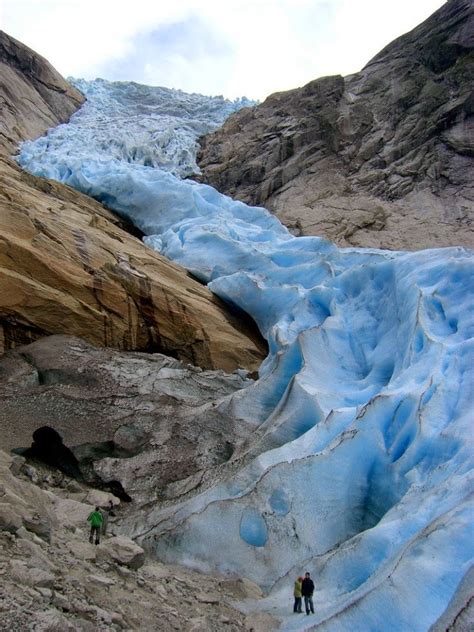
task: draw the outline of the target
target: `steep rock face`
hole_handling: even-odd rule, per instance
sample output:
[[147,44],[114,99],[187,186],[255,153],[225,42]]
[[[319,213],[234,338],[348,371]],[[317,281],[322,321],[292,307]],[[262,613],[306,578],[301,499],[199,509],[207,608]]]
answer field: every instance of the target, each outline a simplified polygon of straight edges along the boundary
[[146,247],[119,227],[116,218],[95,201],[64,186],[26,174],[10,161],[0,158],[0,351],[54,333],[77,335],[99,346],[166,352],[203,367],[233,370],[239,366],[255,369],[263,358],[263,347],[255,328],[241,324],[209,290],[189,277],[185,271]]
[[0,157],[0,352],[50,334],[65,333],[82,337],[96,345],[151,351],[162,351],[204,367],[232,370],[240,366],[255,370],[263,358],[266,349],[253,323],[244,324],[204,287],[189,277],[185,271],[156,254],[122,229],[117,218],[91,199],[65,186],[28,175],[3,154],[11,153],[19,140],[38,135],[49,127],[66,120],[83,101],[83,96],[66,83],[46,61],[4,33],[0,33],[0,100],[1,104]]
[[[74,451],[86,475],[96,482],[118,480],[134,502],[134,511],[142,504],[172,499],[199,487],[212,468],[228,461],[234,452],[252,432],[254,428],[220,409],[219,403],[229,395],[252,383],[250,379],[220,371],[205,371],[159,354],[125,353],[110,349],[97,349],[77,338],[66,336],[52,336],[8,352],[0,358],[0,448],[7,449],[30,446],[33,432],[43,425],[55,428],[68,447],[75,446]],[[82,464],[93,460],[92,471]]]
[[45,59],[4,32],[0,30],[0,151],[13,152],[18,142],[27,138],[34,138],[44,133],[47,129],[67,120],[85,100],[82,94],[66,82]]
[[382,247],[393,249],[410,249],[454,245],[473,246],[474,189],[472,176],[474,148],[474,105],[472,89],[474,78],[474,6],[470,0],[450,0],[423,24],[390,44],[355,75],[324,77],[292,91],[273,94],[261,105],[243,110],[231,116],[221,129],[201,139],[201,151],[198,157],[204,180],[220,190],[249,203],[267,206],[296,234],[325,236],[342,246]]

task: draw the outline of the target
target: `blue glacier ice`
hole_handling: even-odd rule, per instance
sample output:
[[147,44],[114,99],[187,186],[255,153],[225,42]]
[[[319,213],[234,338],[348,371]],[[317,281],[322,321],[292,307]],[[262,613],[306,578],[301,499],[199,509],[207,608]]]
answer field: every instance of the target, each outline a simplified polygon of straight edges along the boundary
[[[46,155],[51,160],[55,154],[86,158],[92,155],[114,157],[123,161],[157,167],[183,177],[200,171],[196,163],[197,138],[221,125],[232,112],[255,103],[245,98],[229,101],[221,96],[207,97],[197,94],[189,94],[179,90],[141,85],[133,82],[111,82],[101,79],[91,81],[69,78],[70,82],[86,96],[87,100],[80,112],[72,117],[69,123],[49,130],[48,134],[33,143],[33,151],[38,159]],[[31,145],[29,141],[23,143],[23,154],[27,154]]]
[[[340,249],[318,237],[294,237],[268,211],[226,198],[209,186],[177,178],[195,170],[196,135],[188,134],[184,93],[171,94],[183,120],[169,132],[172,151],[159,152],[147,109],[131,108],[134,116],[121,118],[122,129],[118,151],[116,112],[144,88],[100,82],[77,82],[90,99],[68,125],[60,126],[38,141],[24,144],[18,162],[34,173],[62,181],[99,200],[133,222],[146,236],[144,242],[188,269],[218,295],[252,315],[269,344],[269,354],[261,367],[259,381],[219,403],[220,409],[252,424],[255,430],[240,467],[203,492],[170,508],[152,508],[134,526],[134,536],[166,562],[187,564],[201,570],[244,575],[261,584],[268,596],[258,605],[281,617],[284,630],[307,629],[308,621],[287,617],[293,579],[307,569],[316,582],[315,614],[310,623],[328,631],[426,631],[443,612],[474,561],[473,447],[474,319],[473,291],[474,255],[463,248],[452,248],[414,252],[393,252],[371,249]],[[215,101],[200,97],[201,126],[218,124],[237,104],[217,108]],[[140,131],[133,141],[127,142],[127,125]],[[194,121],[197,113],[190,106],[189,119]],[[151,116],[157,118],[150,95]]]

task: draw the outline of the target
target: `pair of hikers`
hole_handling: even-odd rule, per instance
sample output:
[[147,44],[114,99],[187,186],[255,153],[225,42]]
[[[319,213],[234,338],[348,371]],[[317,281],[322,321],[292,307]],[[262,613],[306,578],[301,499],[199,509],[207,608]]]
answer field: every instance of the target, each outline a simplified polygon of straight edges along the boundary
[[97,506],[87,519],[90,524],[90,530],[89,541],[91,544],[95,541],[96,546],[100,543],[100,536],[101,534],[105,535],[108,521],[108,515],[113,515],[113,505],[112,501],[109,501],[109,509],[102,509]]
[[306,614],[309,615],[310,613],[314,614],[313,598],[314,588],[314,583],[310,576],[310,572],[306,572],[304,577],[298,577],[295,582],[294,587],[294,600],[293,613],[302,613],[302,599],[304,599]]

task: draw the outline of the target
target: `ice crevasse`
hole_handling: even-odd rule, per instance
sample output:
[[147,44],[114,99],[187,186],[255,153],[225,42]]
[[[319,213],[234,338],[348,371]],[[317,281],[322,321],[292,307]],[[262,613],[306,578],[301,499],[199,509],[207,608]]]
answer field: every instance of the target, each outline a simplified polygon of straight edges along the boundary
[[[204,281],[213,292],[252,315],[271,349],[256,383],[222,402],[220,407],[256,426],[243,468],[204,492],[168,509],[151,509],[135,526],[134,536],[165,561],[190,565],[202,570],[244,575],[259,583],[268,594],[263,607],[288,609],[288,588],[301,570],[310,570],[317,586],[313,624],[322,630],[427,630],[439,618],[472,566],[474,549],[473,460],[472,440],[474,365],[473,253],[460,247],[407,253],[367,249],[340,249],[318,237],[294,237],[265,209],[247,206],[193,181],[178,179],[193,172],[197,136],[219,124],[245,101],[232,104],[222,100],[125,84],[77,82],[89,100],[69,124],[58,127],[37,142],[24,144],[18,161],[31,172],[62,181],[95,198],[133,222],[145,233],[145,242]],[[283,618],[285,629],[303,629],[309,622]],[[121,128],[125,141],[117,143],[116,129]]]

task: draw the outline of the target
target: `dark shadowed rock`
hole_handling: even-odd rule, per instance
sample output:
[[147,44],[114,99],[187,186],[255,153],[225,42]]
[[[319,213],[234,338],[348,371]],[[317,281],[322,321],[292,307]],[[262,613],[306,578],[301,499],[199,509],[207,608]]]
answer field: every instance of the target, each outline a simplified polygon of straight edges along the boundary
[[30,448],[21,453],[23,457],[37,459],[60,470],[73,478],[80,478],[81,474],[78,462],[72,451],[64,444],[61,436],[55,429],[48,426],[42,426],[33,431],[33,442]]
[[416,249],[439,246],[460,245],[473,246],[474,192],[474,93],[474,6],[471,0],[450,0],[420,26],[388,45],[358,73],[347,77],[337,76],[319,78],[301,88],[271,95],[259,106],[242,110],[230,117],[221,129],[201,139],[199,162],[204,180],[223,192],[252,204],[263,205],[273,211],[295,234],[324,236],[343,246],[381,247],[395,249]]

